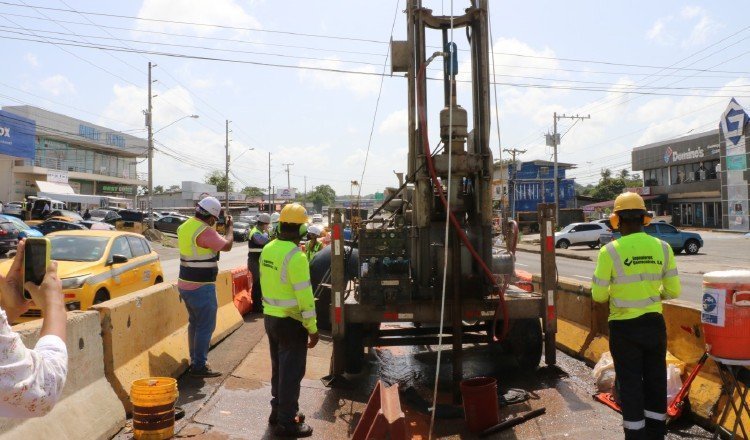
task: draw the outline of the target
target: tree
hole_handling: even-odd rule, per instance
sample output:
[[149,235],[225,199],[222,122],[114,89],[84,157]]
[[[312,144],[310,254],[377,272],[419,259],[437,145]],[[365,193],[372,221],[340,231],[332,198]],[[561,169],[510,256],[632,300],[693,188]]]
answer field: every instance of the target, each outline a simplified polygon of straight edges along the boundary
[[622,170],[613,178],[613,172],[607,168],[601,170],[601,178],[597,184],[589,189],[587,186],[581,193],[602,200],[611,200],[615,198],[624,191],[625,188],[634,187],[639,187],[643,186],[640,174],[636,174],[630,175],[628,170]]
[[164,189],[163,186],[159,185],[158,185],[154,187],[154,194],[160,194],[164,193]]
[[166,189],[166,192],[172,193],[181,191],[181,189],[180,185],[171,185],[170,187]]
[[241,192],[246,195],[250,197],[261,197],[265,194],[261,188],[254,186],[247,186],[243,188]]
[[628,179],[630,175],[630,171],[626,168],[622,168],[624,169],[620,170],[619,177],[623,179]]
[[[227,189],[227,181],[226,177],[224,173],[218,170],[214,170],[205,176],[205,183],[216,186],[218,192],[225,192]],[[229,179],[229,190],[231,193],[234,189],[234,183]]]
[[307,200],[312,203],[316,211],[321,211],[323,206],[328,206],[332,205],[335,201],[336,197],[336,193],[330,185],[325,184],[323,185],[319,185],[313,188],[313,190],[309,192],[307,196]]

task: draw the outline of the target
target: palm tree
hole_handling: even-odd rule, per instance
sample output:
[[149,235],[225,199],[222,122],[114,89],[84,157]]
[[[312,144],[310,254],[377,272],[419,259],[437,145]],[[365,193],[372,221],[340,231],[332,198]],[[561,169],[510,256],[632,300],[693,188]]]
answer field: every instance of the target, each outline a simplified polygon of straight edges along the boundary
[[623,179],[628,179],[630,175],[630,171],[628,169],[624,168],[621,171],[620,169],[619,177]]

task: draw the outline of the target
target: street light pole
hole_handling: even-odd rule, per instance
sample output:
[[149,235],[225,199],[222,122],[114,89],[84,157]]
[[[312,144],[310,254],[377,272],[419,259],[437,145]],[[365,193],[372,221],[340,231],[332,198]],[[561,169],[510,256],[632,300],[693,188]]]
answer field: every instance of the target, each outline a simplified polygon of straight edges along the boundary
[[152,108],[152,67],[156,67],[150,61],[148,64],[148,107],[146,115],[146,123],[148,130],[148,192],[147,196],[148,214],[148,222],[150,230],[154,228],[153,209],[153,201],[152,197],[153,193],[153,133]]
[[232,121],[226,120],[226,139],[225,146],[226,150],[225,173],[225,215],[229,215],[229,164],[230,160],[229,149],[229,123]]

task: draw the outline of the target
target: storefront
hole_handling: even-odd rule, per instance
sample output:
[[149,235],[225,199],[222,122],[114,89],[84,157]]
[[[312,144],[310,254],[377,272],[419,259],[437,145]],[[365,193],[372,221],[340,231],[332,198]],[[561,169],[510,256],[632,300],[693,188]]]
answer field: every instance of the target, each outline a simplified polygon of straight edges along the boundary
[[720,158],[720,148],[719,129],[655,143],[635,148],[632,153],[633,170],[642,172],[644,180],[644,192],[656,196],[648,206],[658,216],[670,216],[674,225],[713,228],[721,227],[722,208],[721,203]]

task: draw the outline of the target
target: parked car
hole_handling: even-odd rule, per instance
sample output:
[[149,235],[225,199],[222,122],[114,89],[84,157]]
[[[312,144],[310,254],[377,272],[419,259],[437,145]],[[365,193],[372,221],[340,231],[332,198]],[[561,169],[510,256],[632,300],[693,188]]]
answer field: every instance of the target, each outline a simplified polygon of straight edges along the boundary
[[82,216],[77,213],[73,211],[67,210],[54,210],[49,214],[47,218],[63,218],[69,221],[79,222],[83,220]]
[[323,216],[320,214],[314,214],[312,217],[312,223],[322,223],[323,221]]
[[11,250],[13,250],[17,248],[19,237],[19,231],[15,225],[10,221],[0,221],[0,256],[4,255]]
[[257,223],[257,216],[255,215],[242,215],[237,218],[237,222],[247,223],[250,227],[255,226]]
[[154,227],[158,230],[164,232],[172,233],[176,233],[179,226],[187,220],[187,217],[170,215],[167,215],[158,220],[154,222]]
[[45,235],[58,231],[83,230],[88,229],[84,225],[79,222],[72,222],[54,219],[49,219],[33,227],[38,230]]
[[599,246],[599,236],[609,229],[604,223],[572,223],[565,227],[559,232],[555,233],[555,245],[557,248],[566,249],[571,246],[575,246],[586,245],[593,249]]
[[[57,232],[48,236],[51,247],[51,259],[58,261],[58,274],[61,279],[67,310],[86,310],[92,305],[163,282],[164,277],[158,254],[153,250],[143,236],[132,233],[117,231],[85,231],[67,231]],[[22,321],[40,317],[40,310],[32,306],[31,310],[22,316]],[[0,264],[0,274],[7,274],[11,261]]]
[[[697,254],[704,244],[702,237],[698,233],[682,231],[667,223],[659,221],[644,227],[644,232],[668,243],[672,248],[675,254],[682,252],[683,250],[688,254]],[[605,245],[611,241],[620,238],[621,234],[616,231],[610,234],[602,236],[600,240],[600,245]]]
[[41,237],[44,235],[38,230],[33,228],[24,222],[20,219],[11,215],[2,214],[4,215],[0,215],[0,221],[8,221],[14,224],[14,226],[18,229],[19,233],[19,240],[24,239],[30,237]]
[[233,228],[234,234],[234,240],[240,242],[248,240],[248,235],[251,228],[250,224],[243,222],[234,222]]
[[113,210],[105,209],[96,209],[90,211],[90,220],[92,221],[110,223],[108,224],[114,225],[121,217],[119,213]]
[[3,205],[3,214],[13,216],[20,218],[24,217],[23,216],[23,202],[9,202]]
[[80,222],[80,223],[90,230],[99,230],[110,231],[116,229],[114,225],[105,222],[88,220],[84,220]]

